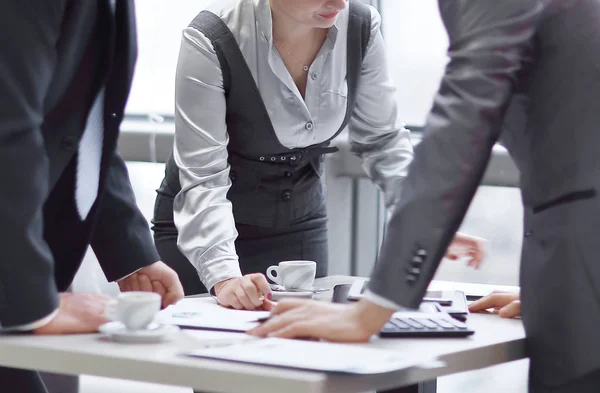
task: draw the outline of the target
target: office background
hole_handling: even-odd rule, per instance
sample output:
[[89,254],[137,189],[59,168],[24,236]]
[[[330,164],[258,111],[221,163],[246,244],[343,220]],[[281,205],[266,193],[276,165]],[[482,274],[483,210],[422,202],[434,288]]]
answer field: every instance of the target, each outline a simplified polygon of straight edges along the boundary
[[[170,148],[173,133],[174,77],[182,30],[199,11],[214,0],[137,0],[136,7],[138,22],[139,57],[120,145],[121,152],[127,162],[138,203],[147,219],[151,219],[156,189],[162,180],[164,167],[162,161]],[[364,0],[380,9],[383,20],[383,31],[388,51],[388,66],[397,86],[397,97],[401,119],[411,128],[416,143],[446,62],[447,39],[438,15],[437,0]],[[329,204],[330,222],[330,274],[347,274],[368,275],[376,258],[385,220],[380,195],[360,171],[359,163],[343,151],[338,158],[328,163],[327,180]],[[518,175],[508,164],[496,167],[487,185],[481,187],[462,227],[462,231],[487,239],[488,258],[480,269],[475,271],[458,262],[443,261],[436,278],[444,280],[511,285],[518,285],[519,252],[522,234],[520,223],[522,212],[519,193],[516,188],[502,185],[516,185]],[[98,291],[113,293],[117,291],[116,284],[107,284],[90,251],[72,287],[77,291]],[[494,381],[493,371],[486,382],[474,376],[447,382],[448,387],[441,381],[440,392],[488,390],[488,386],[501,386],[503,391],[516,391],[505,381]],[[105,380],[105,391],[126,391]],[[515,368],[523,380],[525,364]],[[498,146],[496,154],[506,159],[503,149]],[[87,393],[86,384],[84,378],[82,393]],[[349,171],[349,162],[356,168]],[[509,369],[515,365],[500,366]]]

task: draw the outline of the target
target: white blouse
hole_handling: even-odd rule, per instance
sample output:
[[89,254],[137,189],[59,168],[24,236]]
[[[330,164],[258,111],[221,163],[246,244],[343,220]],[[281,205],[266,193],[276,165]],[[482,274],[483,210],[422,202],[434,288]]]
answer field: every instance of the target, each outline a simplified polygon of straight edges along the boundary
[[[174,158],[178,166],[182,189],[174,201],[174,220],[179,233],[177,246],[196,268],[203,283],[210,290],[217,282],[241,275],[234,243],[237,236],[231,204],[226,196],[230,186],[227,145],[228,135],[225,120],[226,107],[222,73],[216,53],[209,39],[195,28],[184,29],[176,77],[176,90]],[[346,60],[348,8],[341,12],[309,70],[305,98],[300,93],[273,43],[271,11],[268,0],[220,0],[207,9],[221,17],[235,37],[257,85],[278,138],[283,145],[291,149],[305,147],[325,141],[337,132],[345,116],[347,103]],[[398,120],[395,87],[388,73],[383,39],[380,31],[381,17],[371,6],[372,27],[357,92],[356,105],[348,126],[348,132],[353,151],[362,158],[364,167],[373,182],[384,192],[386,204],[390,209],[400,195],[400,182],[405,178],[413,153],[408,132]]]

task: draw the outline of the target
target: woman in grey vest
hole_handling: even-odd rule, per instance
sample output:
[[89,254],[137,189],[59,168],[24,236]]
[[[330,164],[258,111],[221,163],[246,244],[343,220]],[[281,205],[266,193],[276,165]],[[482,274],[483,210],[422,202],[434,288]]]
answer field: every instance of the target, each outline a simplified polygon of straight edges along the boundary
[[[380,32],[380,17],[376,10],[357,1],[335,0],[230,0],[217,2],[199,15],[183,33],[176,78],[176,131],[173,155],[167,164],[166,175],[158,192],[153,223],[156,245],[163,261],[178,271],[187,294],[211,290],[223,306],[252,309],[262,306],[262,296],[270,297],[270,289],[263,275],[267,267],[283,260],[312,260],[317,262],[317,277],[327,272],[327,217],[322,179],[324,154],[336,151],[328,143],[346,127],[353,151],[361,157],[368,175],[384,194],[387,208],[393,208],[412,157],[409,133],[398,121],[395,88],[387,71],[383,39]],[[458,241],[474,246],[468,251],[477,264],[483,256],[477,240],[461,236]]]

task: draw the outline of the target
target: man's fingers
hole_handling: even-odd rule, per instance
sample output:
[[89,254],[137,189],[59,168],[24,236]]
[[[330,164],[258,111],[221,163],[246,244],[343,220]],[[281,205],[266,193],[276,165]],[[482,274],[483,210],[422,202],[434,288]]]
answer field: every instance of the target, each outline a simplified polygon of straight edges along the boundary
[[295,316],[286,314],[272,318],[256,328],[248,332],[250,334],[259,336],[264,337],[273,332],[278,331],[286,327],[295,321]]
[[169,300],[169,304],[175,304],[185,296],[184,292],[183,287],[176,272],[169,268],[162,276],[162,283],[166,290]]
[[148,276],[144,274],[139,274],[138,279],[139,286],[141,291],[152,292],[153,290],[152,282]]
[[131,287],[130,282],[126,279],[118,281],[119,289],[120,287],[121,292],[126,292],[131,291]]
[[256,274],[252,274],[248,275],[248,277],[253,283],[256,287],[260,293],[266,297],[271,293],[271,289],[269,284],[267,280],[263,274],[257,273]]
[[517,317],[521,315],[521,304],[519,300],[516,300],[501,309],[500,309],[499,313],[500,317],[505,318],[513,318]]
[[261,310],[266,311],[272,311],[277,305],[277,303],[267,299],[264,299],[261,306]]
[[511,302],[517,299],[519,295],[514,293],[493,293],[488,295],[473,303],[469,307],[470,312],[477,312],[492,308],[499,307],[503,307],[507,305]]
[[167,292],[166,288],[164,286],[161,281],[155,280],[154,280],[151,282],[152,286],[152,291],[158,294],[162,297],[164,298]]
[[162,308],[165,308],[171,305],[173,305],[180,301],[182,297],[180,293],[171,291],[167,291],[163,296],[162,303]]
[[130,281],[131,289],[133,291],[138,291],[142,290],[140,288],[139,278],[140,274],[139,273],[135,273],[126,279],[126,280]]
[[306,300],[296,299],[283,299],[277,303],[276,307],[272,310],[272,314],[275,315],[282,314],[287,312],[301,307],[310,302]]
[[469,311],[474,312],[478,312],[486,310],[498,306],[498,300],[499,294],[492,294],[484,297],[472,303],[469,307]]
[[316,330],[311,328],[313,326],[307,322],[296,321],[276,331],[274,331],[267,335],[270,337],[285,338],[290,339],[300,337],[307,338],[315,336],[318,336]]

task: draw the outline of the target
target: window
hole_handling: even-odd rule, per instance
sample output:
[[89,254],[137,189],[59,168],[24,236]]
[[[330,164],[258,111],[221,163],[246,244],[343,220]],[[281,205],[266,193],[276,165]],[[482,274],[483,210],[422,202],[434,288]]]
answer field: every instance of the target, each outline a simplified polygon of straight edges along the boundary
[[388,65],[392,76],[397,85],[397,94],[399,106],[399,114],[406,124],[417,126],[422,126],[430,109],[433,97],[438,88],[447,60],[446,52],[448,41],[439,13],[437,0],[383,0],[381,8],[383,32],[387,47]]
[[[448,39],[439,12],[437,0],[381,0],[381,11],[383,22],[383,32],[387,47],[390,72],[397,86],[398,108],[402,120],[408,125],[423,126],[448,60],[446,53],[448,45]],[[487,239],[488,258],[480,271],[473,271],[462,264],[450,261],[442,263],[436,278],[454,281],[482,282],[500,284],[517,285],[518,272],[522,234],[522,206],[518,188],[484,186],[479,189],[460,230]]]
[[181,38],[182,31],[203,8],[212,3],[213,0],[177,0],[175,6],[172,2],[161,0],[144,0],[135,2],[137,17],[138,45],[138,59],[131,92],[126,110],[127,114],[160,115],[172,115],[174,111],[174,94],[175,74]]

